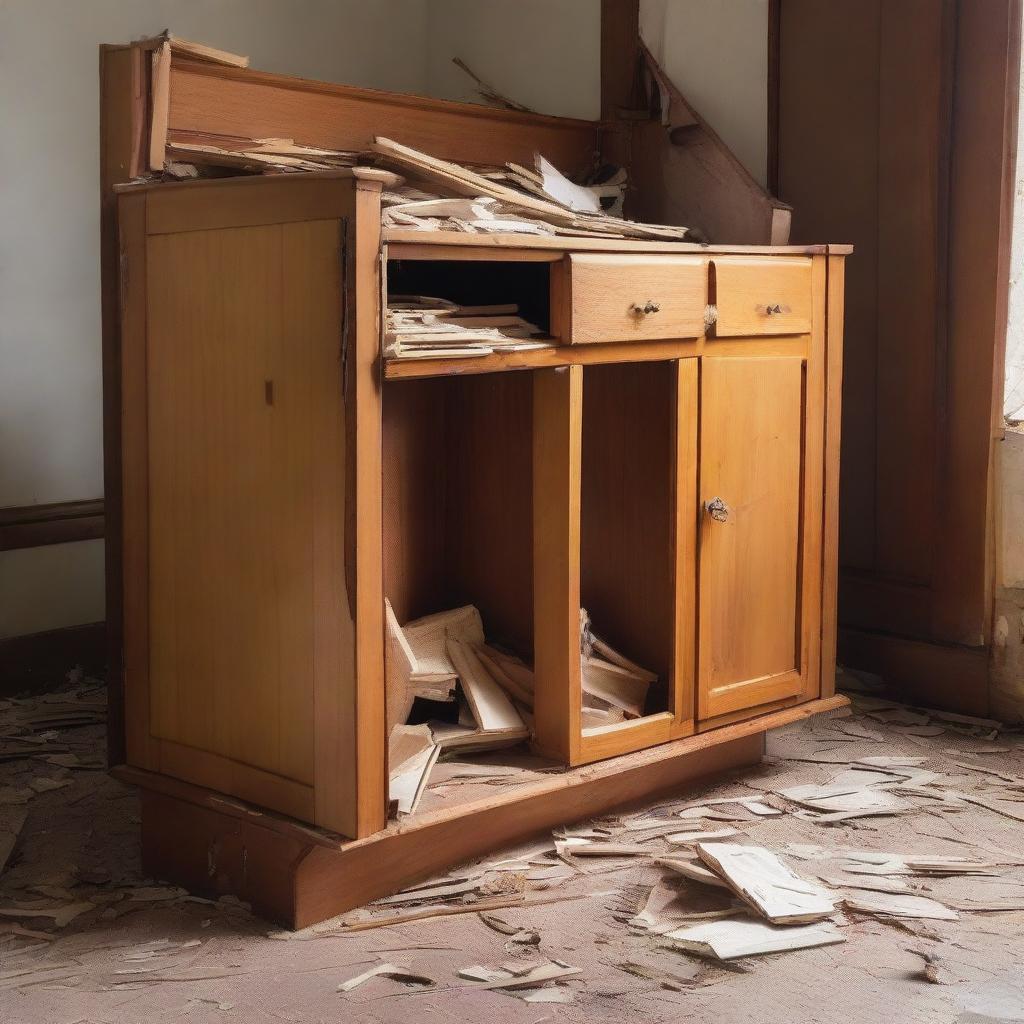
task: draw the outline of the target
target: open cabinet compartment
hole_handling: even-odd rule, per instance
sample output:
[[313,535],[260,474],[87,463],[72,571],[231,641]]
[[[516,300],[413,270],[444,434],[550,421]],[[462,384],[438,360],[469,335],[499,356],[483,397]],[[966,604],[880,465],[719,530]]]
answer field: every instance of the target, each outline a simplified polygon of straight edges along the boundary
[[[695,499],[695,360],[589,365],[583,370],[580,511],[580,603],[588,612],[593,633],[629,661],[654,674],[643,701],[623,722],[604,725],[579,722],[581,762],[667,741],[693,731],[693,546]],[[581,686],[589,668],[581,669]]]
[[488,641],[516,654],[529,664],[533,659],[532,378],[529,372],[493,375],[457,376],[385,383],[383,390],[383,588],[399,623],[470,604],[478,608]]

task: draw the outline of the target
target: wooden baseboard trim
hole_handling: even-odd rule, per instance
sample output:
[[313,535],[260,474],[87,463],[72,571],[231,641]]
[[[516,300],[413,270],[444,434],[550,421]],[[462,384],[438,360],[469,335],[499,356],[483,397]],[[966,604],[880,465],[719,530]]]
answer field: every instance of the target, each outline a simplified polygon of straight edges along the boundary
[[888,684],[906,698],[921,705],[963,714],[987,716],[990,712],[989,675],[990,651],[988,647],[971,647],[941,644],[885,634],[842,628],[839,632],[839,660],[841,664],[875,673],[885,678]]
[[0,551],[4,551],[103,538],[104,534],[104,500],[98,499],[0,508]]
[[105,623],[100,622],[22,636],[0,639],[0,697],[27,692],[40,692],[52,689],[63,682],[68,671],[79,665],[89,675],[102,676],[105,672],[107,656]]

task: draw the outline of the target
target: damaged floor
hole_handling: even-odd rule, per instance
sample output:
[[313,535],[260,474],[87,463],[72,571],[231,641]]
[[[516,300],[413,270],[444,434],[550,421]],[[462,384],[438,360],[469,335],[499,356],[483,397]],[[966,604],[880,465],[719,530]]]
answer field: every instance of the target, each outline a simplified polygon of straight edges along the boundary
[[[1024,737],[993,724],[959,721],[855,692],[853,707],[769,735],[764,765],[626,813],[571,827],[464,867],[416,891],[299,933],[282,933],[231,900],[205,902],[140,875],[137,795],[103,771],[103,690],[94,682],[72,679],[61,693],[0,704],[0,870],[0,1019],[9,1024],[164,1021],[509,1021],[646,1021],[948,1022],[1024,1021],[1024,970],[1020,965],[1024,919]],[[770,933],[770,941],[788,945],[808,929],[829,945],[719,961],[712,949],[765,933],[765,916],[800,919]],[[440,764],[432,800],[454,782]],[[507,771],[463,781],[500,787]],[[745,902],[723,879],[746,891]]]

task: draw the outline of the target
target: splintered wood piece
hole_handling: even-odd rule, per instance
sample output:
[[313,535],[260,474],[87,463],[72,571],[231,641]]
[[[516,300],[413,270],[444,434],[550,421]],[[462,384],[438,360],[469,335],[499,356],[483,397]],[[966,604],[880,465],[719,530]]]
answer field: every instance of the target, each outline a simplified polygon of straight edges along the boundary
[[835,911],[834,901],[825,890],[795,874],[772,853],[761,847],[727,843],[698,843],[696,849],[702,860],[721,875],[738,895],[772,923],[781,924],[809,922],[823,919]]
[[541,188],[547,196],[571,210],[584,213],[601,213],[600,203],[596,196],[589,190],[572,182],[538,152],[535,156],[536,173],[541,178]]
[[477,657],[491,678],[496,682],[512,697],[532,709],[533,703],[533,696],[532,687],[528,690],[518,682],[509,674],[498,660],[492,657],[486,645],[479,645],[473,649]]
[[338,985],[337,992],[349,992],[366,982],[375,977],[384,977],[404,983],[422,986],[431,986],[435,984],[433,979],[413,972],[406,968],[389,963],[382,963]]
[[895,893],[863,892],[853,896],[846,896],[843,901],[848,909],[862,913],[903,918],[913,918],[943,920],[959,920],[959,914],[954,910],[937,901],[916,894]]
[[245,68],[249,66],[250,60],[249,56],[238,55],[203,44],[178,37],[170,33],[164,34],[173,52],[187,58],[232,67]]
[[777,927],[752,919],[715,921],[666,933],[665,938],[679,948],[705,956],[724,960],[813,947],[843,942],[845,938],[833,924],[823,923],[794,927]]
[[398,813],[406,815],[415,811],[426,785],[430,772],[440,753],[441,748],[435,741],[428,725],[396,725],[389,735],[389,801],[396,802]]
[[610,706],[620,708],[628,717],[639,717],[643,714],[649,683],[616,665],[594,657],[583,657],[581,664],[582,686],[583,692],[597,698]]
[[688,879],[718,888],[729,889],[728,883],[720,876],[698,861],[679,858],[659,858],[654,861],[656,865],[664,867]]
[[489,675],[470,644],[450,637],[447,643],[448,654],[457,672],[476,722],[483,731],[491,733],[513,733],[520,738],[526,734],[523,720],[503,690]]
[[479,611],[472,604],[462,607],[426,616],[408,623],[403,628],[403,632],[413,653],[418,671],[431,674],[458,676],[448,654],[447,641],[451,638],[473,644],[482,644],[485,638]]
[[404,724],[407,720],[413,704],[414,696],[410,684],[417,667],[415,656],[399,624],[389,600],[385,598],[385,688],[387,725],[389,736],[393,735],[394,728]]

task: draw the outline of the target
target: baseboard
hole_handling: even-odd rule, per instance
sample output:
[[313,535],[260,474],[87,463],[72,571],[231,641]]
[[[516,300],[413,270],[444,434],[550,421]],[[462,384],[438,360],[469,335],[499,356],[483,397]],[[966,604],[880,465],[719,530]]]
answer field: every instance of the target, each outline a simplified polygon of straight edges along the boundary
[[891,687],[916,704],[963,714],[987,716],[990,712],[989,674],[990,648],[946,645],[879,633],[840,628],[838,640],[838,660],[844,665],[869,671],[884,677]]
[[0,639],[0,695],[5,696],[28,692],[41,692],[54,689],[64,681],[66,674],[78,665],[89,675],[102,677],[105,673],[107,658],[105,623],[100,622],[4,639]]
[[104,500],[99,499],[0,508],[0,551],[96,539],[104,537]]

